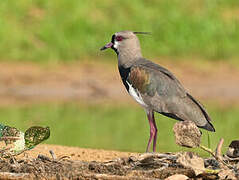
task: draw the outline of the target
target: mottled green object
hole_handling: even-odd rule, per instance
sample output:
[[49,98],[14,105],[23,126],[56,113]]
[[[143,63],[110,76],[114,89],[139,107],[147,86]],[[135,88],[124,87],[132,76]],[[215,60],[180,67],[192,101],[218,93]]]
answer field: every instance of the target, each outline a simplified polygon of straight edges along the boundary
[[[4,126],[3,130],[2,131],[2,137],[20,137],[20,132],[17,128],[8,126]],[[5,140],[4,140],[6,144],[7,145],[12,143],[16,141],[16,139],[7,139]]]
[[25,147],[29,149],[32,149],[33,148],[40,143],[45,140],[49,138],[50,136],[50,128],[48,127],[44,128],[39,126],[34,126],[32,127],[31,127],[25,131],[24,140],[25,138]]
[[[24,133],[20,131],[14,127],[6,126],[0,123],[0,141],[4,141],[6,145],[7,146],[2,148],[0,152],[1,152],[0,156],[3,157],[9,157],[9,155],[16,155],[20,154],[25,151],[33,148],[38,144],[45,140],[49,138],[50,134],[50,130],[49,127],[43,128],[44,127],[35,126],[31,127]],[[10,145],[10,146],[7,145],[11,144]]]

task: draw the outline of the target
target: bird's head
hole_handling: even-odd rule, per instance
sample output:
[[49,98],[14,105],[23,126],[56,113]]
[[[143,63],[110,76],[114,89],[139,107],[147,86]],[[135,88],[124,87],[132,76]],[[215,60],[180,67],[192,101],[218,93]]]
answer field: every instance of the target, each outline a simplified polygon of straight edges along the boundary
[[136,35],[137,34],[150,34],[146,32],[141,32],[123,31],[119,31],[121,32],[116,32],[116,33],[112,35],[111,42],[108,43],[99,50],[104,50],[110,48],[111,48],[118,54],[122,52],[139,51],[140,53],[140,44],[138,39]]

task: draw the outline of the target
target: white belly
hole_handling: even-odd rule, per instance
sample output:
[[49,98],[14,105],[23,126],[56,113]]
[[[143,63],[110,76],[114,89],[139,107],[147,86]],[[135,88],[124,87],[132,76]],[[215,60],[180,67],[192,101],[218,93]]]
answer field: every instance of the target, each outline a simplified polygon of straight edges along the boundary
[[136,102],[138,102],[141,106],[146,107],[148,106],[144,103],[144,102],[141,95],[140,94],[137,89],[134,89],[131,84],[126,81],[129,87],[129,93],[133,98],[134,100],[135,98]]

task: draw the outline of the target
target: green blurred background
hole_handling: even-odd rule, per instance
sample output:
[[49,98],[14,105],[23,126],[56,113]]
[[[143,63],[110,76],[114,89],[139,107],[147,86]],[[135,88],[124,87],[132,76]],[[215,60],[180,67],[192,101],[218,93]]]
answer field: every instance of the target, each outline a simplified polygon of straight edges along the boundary
[[111,38],[111,34],[120,30],[148,31],[154,34],[150,37],[142,37],[141,39],[143,46],[144,54],[148,56],[171,56],[176,57],[193,56],[197,56],[212,60],[237,58],[239,54],[238,48],[239,44],[238,0],[173,0],[169,1],[165,0],[130,0],[118,0],[114,1],[108,0],[95,1],[81,0],[24,0],[18,1],[11,0],[0,2],[0,59],[39,61],[64,61],[75,60],[79,61],[85,57],[98,57],[99,53],[98,49]]
[[[87,59],[108,64],[116,63],[114,52],[100,53],[99,49],[110,40],[113,33],[122,30],[129,30],[153,32],[150,36],[141,35],[140,39],[142,46],[143,54],[150,59],[159,58],[169,58],[173,62],[182,59],[200,59],[201,67],[207,62],[217,63],[221,62],[238,66],[239,48],[239,0],[233,0],[130,0],[104,0],[98,1],[76,0],[9,0],[0,2],[0,61],[6,63],[30,63],[43,64],[47,66],[55,63],[60,64],[82,62]],[[24,130],[31,125],[48,125],[51,129],[51,137],[47,143],[82,147],[144,152],[149,133],[145,112],[137,105],[133,106],[127,103],[119,105],[109,104],[101,104],[72,102],[62,103],[42,103],[30,105],[13,105],[5,107],[0,106],[0,121]],[[233,139],[238,138],[239,116],[238,105],[221,106],[209,101],[205,103],[213,119],[217,132],[210,135],[211,147],[215,147],[220,137],[224,137],[226,146]],[[156,116],[159,129],[158,147],[159,151],[178,151],[183,149],[175,145],[173,134],[171,130],[175,121],[161,116]],[[203,144],[208,145],[208,133],[204,131]]]

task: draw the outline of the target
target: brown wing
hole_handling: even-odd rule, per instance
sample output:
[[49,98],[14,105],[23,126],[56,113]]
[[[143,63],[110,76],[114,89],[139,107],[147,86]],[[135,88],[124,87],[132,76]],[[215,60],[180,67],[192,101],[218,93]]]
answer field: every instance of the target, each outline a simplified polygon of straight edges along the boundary
[[127,81],[131,84],[133,88],[137,89],[140,93],[147,93],[147,88],[150,83],[149,78],[149,74],[146,70],[141,67],[132,67],[129,74]]

